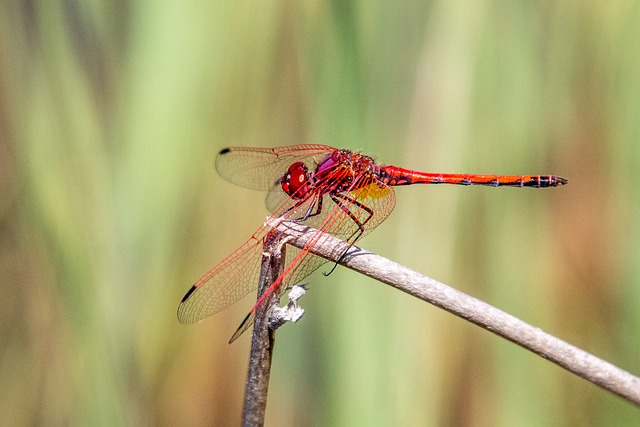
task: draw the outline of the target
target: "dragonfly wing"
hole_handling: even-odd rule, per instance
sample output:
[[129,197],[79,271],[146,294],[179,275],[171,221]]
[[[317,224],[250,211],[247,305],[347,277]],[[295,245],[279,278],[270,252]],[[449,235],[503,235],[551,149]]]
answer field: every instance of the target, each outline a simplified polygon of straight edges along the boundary
[[227,180],[242,187],[260,190],[269,190],[275,186],[279,187],[281,178],[291,164],[302,160],[309,165],[314,165],[337,149],[323,145],[303,144],[299,145],[269,148],[229,147],[220,151],[216,159],[216,169],[221,176]]
[[228,343],[231,344],[247,330],[253,325],[255,318],[255,310],[251,310],[243,320],[230,339]]

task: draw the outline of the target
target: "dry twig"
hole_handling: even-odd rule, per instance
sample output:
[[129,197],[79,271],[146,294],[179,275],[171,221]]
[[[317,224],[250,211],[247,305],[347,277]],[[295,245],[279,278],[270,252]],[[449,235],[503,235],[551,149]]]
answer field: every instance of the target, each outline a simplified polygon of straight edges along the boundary
[[359,272],[432,304],[484,328],[523,347],[573,373],[627,400],[635,405],[640,407],[640,379],[625,371],[518,319],[488,304],[437,281],[422,275],[385,258],[348,244],[330,235],[316,236],[317,230],[293,222],[285,221],[279,222],[274,220],[270,225],[280,232],[288,236],[287,243],[302,248],[316,239],[310,251],[315,254]]
[[[273,293],[265,302],[256,308],[245,394],[242,426],[262,426],[264,423],[273,349],[275,341],[275,331],[269,328],[269,313],[273,307],[278,307],[279,298],[277,293]],[[285,237],[279,233],[270,233],[264,245],[258,291],[258,299],[276,279],[283,270],[283,262],[285,258]]]

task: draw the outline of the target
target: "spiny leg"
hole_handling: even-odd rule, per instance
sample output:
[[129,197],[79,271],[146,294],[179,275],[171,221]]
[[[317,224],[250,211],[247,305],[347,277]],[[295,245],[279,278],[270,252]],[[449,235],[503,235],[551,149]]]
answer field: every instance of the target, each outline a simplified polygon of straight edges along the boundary
[[[359,239],[365,231],[364,226],[373,216],[374,212],[371,208],[353,198],[343,194],[330,194],[331,199],[354,221],[358,227],[358,230],[354,231],[352,235],[347,238],[347,242],[353,243]],[[366,212],[368,215],[364,221],[360,221],[349,208],[350,205],[354,205]]]
[[[314,200],[310,205],[307,211],[303,217],[298,220],[300,221],[305,221],[311,217],[319,215],[322,211],[323,196],[322,195],[314,194]],[[316,210],[316,211],[312,213],[312,211],[315,206]]]
[[[304,215],[298,218],[293,218],[292,221],[303,222],[312,217],[319,215],[322,211],[322,201],[323,197],[318,195],[314,193],[312,197],[314,199],[307,210]],[[303,198],[298,200],[294,205],[286,209],[280,216],[284,216],[288,213],[298,208],[308,201],[309,198]],[[316,211],[312,212],[315,207]]]
[[[351,234],[347,239],[351,246],[361,237],[365,230],[364,225],[372,218],[374,213],[372,209],[354,199],[343,194],[334,193],[330,195],[331,199],[349,216],[358,227],[358,229]],[[360,221],[349,208],[349,205],[354,205],[366,212],[368,215],[364,221]],[[340,261],[345,257],[349,249],[348,247],[340,256],[331,270],[327,273],[322,274],[326,276],[330,275],[335,269]],[[344,204],[346,200],[347,204]]]

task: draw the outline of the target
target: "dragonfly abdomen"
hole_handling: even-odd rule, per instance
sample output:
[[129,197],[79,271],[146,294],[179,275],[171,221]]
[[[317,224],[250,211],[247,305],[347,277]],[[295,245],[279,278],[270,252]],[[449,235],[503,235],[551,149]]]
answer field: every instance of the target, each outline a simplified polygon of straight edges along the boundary
[[543,188],[567,184],[567,179],[553,175],[519,175],[515,176],[503,175],[450,174],[419,172],[391,166],[385,166],[380,168],[380,176],[385,184],[393,186],[416,184],[443,184],[466,185],[479,185],[497,187],[501,186]]

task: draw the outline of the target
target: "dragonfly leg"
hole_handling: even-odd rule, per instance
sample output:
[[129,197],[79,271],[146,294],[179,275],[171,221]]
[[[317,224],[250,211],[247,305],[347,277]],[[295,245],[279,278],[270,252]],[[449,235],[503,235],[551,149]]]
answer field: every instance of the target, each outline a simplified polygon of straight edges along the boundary
[[[310,218],[319,215],[322,211],[323,196],[314,195],[314,200],[310,205],[307,211],[303,217],[298,220],[301,221],[305,221]],[[315,206],[316,211],[312,213],[312,212]]]
[[[331,199],[351,218],[358,227],[358,229],[352,233],[353,234],[346,239],[352,245],[361,237],[365,230],[364,226],[373,216],[373,210],[367,206],[350,197],[343,194],[330,194]],[[354,205],[365,211],[368,215],[364,221],[360,221],[349,208],[350,205]],[[340,256],[338,260],[333,267],[328,273],[323,273],[323,275],[328,276],[334,271],[338,264],[348,252],[347,248]]]
[[[347,238],[347,242],[353,243],[359,239],[365,231],[364,226],[373,216],[373,210],[369,207],[361,203],[354,199],[343,194],[331,194],[330,197],[354,222],[358,226],[358,230],[354,231],[352,235]],[[350,205],[354,205],[361,209],[367,213],[367,217],[362,221],[354,215],[349,208]]]
[[[293,218],[290,220],[297,222],[303,222],[312,217],[319,215],[322,211],[322,196],[313,195],[313,200],[307,209],[304,215],[298,218]],[[299,200],[292,206],[285,210],[280,216],[284,216],[288,213],[298,208],[304,204],[309,198],[304,198]],[[315,212],[312,211],[315,209]]]

